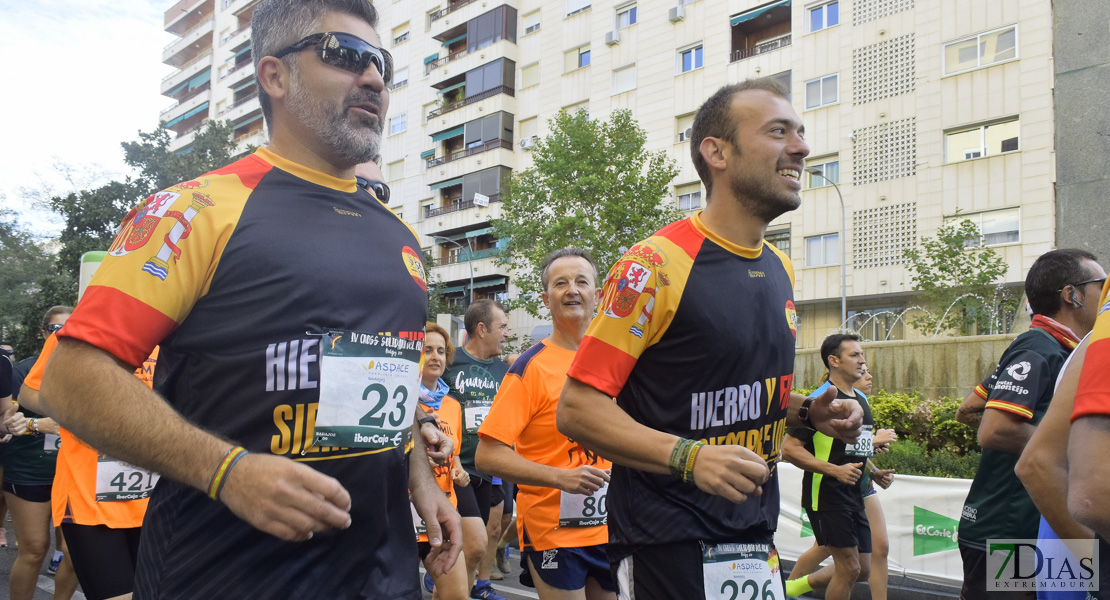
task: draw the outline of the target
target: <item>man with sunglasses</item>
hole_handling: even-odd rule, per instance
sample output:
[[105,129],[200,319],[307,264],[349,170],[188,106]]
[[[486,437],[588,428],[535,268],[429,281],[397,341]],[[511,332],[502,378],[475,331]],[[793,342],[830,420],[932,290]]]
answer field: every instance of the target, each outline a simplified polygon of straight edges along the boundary
[[[1049,406],[1057,377],[1070,354],[1094,326],[1101,284],[1108,277],[1093,255],[1082,250],[1062,249],[1045,253],[1033,263],[1026,278],[1025,291],[1034,315],[1030,329],[1016,338],[1003,354],[995,371],[968,395],[957,412],[956,420],[978,427],[978,440],[983,449],[978,470],[963,508],[959,529],[959,544],[965,575],[960,597],[965,600],[992,598],[987,588],[987,541],[991,539],[1038,539],[1040,514],[1015,471],[1018,460]],[[1026,595],[1032,599],[1036,595],[1031,589]]]
[[[269,128],[270,144],[242,160],[151,196],[131,212],[61,337],[42,384],[43,407],[77,435],[112,457],[161,473],[144,522],[135,581],[135,598],[419,598],[417,551],[407,493],[428,525],[431,569],[446,571],[458,556],[459,517],[433,480],[422,435],[413,436],[427,288],[415,233],[355,180],[355,167],[379,155],[393,61],[379,46],[375,8],[364,0],[262,0],[252,15],[252,41],[262,109]],[[157,344],[161,349],[152,393],[130,374]]]

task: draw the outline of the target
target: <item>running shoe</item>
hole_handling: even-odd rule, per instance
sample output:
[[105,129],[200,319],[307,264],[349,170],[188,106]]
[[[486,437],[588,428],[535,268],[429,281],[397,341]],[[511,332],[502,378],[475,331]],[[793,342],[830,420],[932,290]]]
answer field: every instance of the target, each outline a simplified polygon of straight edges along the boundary
[[56,555],[50,562],[47,569],[47,573],[50,575],[55,575],[65,555]]
[[473,587],[470,593],[471,599],[478,600],[506,600],[505,598],[499,595],[493,590],[492,586],[488,583],[480,587]]
[[497,569],[491,569],[490,580],[493,581],[500,581],[504,579],[504,575]]
[[498,548],[496,551],[496,563],[498,570],[505,574],[512,573],[511,565],[509,561],[511,550],[510,548],[506,547],[504,548]]
[[430,573],[425,573],[423,580],[423,584],[425,589],[429,592],[434,592],[434,581]]
[[7,547],[6,530],[0,525],[0,548]]

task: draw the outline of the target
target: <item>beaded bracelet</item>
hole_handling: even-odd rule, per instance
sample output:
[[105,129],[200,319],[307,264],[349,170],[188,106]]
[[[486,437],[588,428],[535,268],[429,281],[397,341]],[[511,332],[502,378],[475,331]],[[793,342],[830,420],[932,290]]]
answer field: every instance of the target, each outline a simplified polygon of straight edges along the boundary
[[214,472],[210,480],[207,493],[210,498],[214,500],[218,500],[227,475],[235,464],[244,456],[249,452],[241,446],[236,446],[229,449]]

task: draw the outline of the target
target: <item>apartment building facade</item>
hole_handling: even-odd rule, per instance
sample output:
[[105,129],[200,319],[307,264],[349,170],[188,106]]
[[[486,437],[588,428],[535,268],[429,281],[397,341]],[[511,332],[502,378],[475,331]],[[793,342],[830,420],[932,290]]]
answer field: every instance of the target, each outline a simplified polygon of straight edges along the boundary
[[[648,149],[667,153],[680,169],[666,200],[691,213],[704,206],[704,190],[690,162],[689,130],[695,110],[720,85],[770,75],[787,85],[813,151],[806,163],[829,178],[805,175],[801,208],[774,221],[766,238],[791,256],[795,268],[800,347],[812,347],[841,325],[841,270],[843,266],[848,323],[870,340],[919,337],[900,317],[917,303],[901,252],[957,216],[972,219],[982,228],[982,243],[1001,253],[1009,266],[1004,282],[1019,286],[1034,259],[1055,245],[1051,6],[1047,0],[815,0],[558,0],[379,0],[379,35],[396,60],[389,114],[384,128],[383,171],[392,190],[391,208],[414,226],[434,261],[429,271],[460,313],[469,299],[509,297],[516,293],[512,274],[494,263],[499,241],[492,236],[491,220],[500,215],[500,187],[504,178],[531,165],[531,146],[559,110],[587,110],[591,118],[605,118],[616,109],[629,109],[647,133]],[[179,135],[174,148],[187,152],[191,130],[208,118],[231,119],[243,144],[264,141],[249,58],[249,14],[255,0],[184,0],[166,14],[166,30],[181,36],[163,55],[180,70],[163,82],[163,92],[179,102],[162,117]],[[542,337],[549,327],[516,310],[509,318],[517,337]]]

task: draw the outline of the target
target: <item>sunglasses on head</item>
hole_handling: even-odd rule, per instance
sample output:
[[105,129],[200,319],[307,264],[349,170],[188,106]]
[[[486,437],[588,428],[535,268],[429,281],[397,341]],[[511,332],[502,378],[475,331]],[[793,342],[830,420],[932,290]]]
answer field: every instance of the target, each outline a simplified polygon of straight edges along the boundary
[[340,32],[325,32],[310,35],[274,54],[276,59],[312,46],[323,63],[360,75],[373,64],[382,77],[386,87],[392,83],[393,69],[393,59],[389,52],[353,35]]

